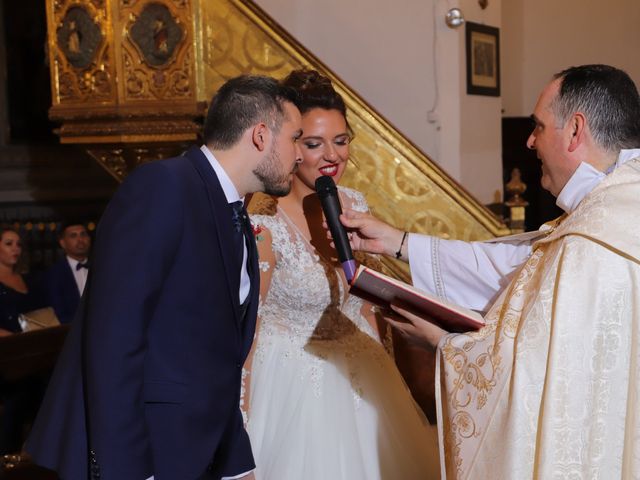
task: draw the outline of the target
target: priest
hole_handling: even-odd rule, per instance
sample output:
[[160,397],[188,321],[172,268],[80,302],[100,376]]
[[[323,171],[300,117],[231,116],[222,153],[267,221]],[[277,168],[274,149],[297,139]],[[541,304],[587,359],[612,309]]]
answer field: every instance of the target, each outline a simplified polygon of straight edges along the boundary
[[532,117],[535,125],[527,143],[542,162],[542,186],[553,194],[565,214],[534,232],[489,242],[446,241],[423,235],[406,234],[366,214],[348,211],[341,218],[346,227],[353,229],[353,248],[398,256],[409,261],[414,284],[446,299],[485,312],[486,326],[477,332],[453,334],[399,307],[387,320],[407,337],[437,352],[436,391],[442,457],[443,478],[635,478],[640,476],[640,218],[637,207],[640,196],[640,99],[636,86],[626,73],[607,65],[585,65],[558,72],[540,95]]

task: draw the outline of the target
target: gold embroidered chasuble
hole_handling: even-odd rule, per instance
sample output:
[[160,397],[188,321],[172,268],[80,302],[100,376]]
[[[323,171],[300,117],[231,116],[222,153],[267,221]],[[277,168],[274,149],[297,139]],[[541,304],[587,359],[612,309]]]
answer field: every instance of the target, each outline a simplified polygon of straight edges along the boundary
[[532,254],[486,315],[487,325],[478,332],[446,335],[438,346],[437,378],[438,419],[443,458],[441,462],[446,478],[473,479],[640,478],[640,162],[638,158],[627,162],[612,173],[589,194],[570,215],[561,217],[550,229],[548,235],[534,245]]

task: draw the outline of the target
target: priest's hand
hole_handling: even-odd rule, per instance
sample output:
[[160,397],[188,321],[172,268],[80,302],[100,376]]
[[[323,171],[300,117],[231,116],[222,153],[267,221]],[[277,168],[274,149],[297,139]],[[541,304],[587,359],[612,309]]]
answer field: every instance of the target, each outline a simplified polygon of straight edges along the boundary
[[395,305],[390,305],[394,313],[390,312],[384,315],[384,319],[405,338],[412,343],[425,349],[431,351],[435,350],[440,340],[447,332],[433,323],[427,318],[423,318]]
[[402,243],[403,245],[402,258],[407,258],[407,246],[408,242],[403,242],[403,238],[404,232],[388,224],[368,213],[355,211],[356,210],[346,209],[340,217],[342,224],[349,230],[349,238],[353,249],[365,251],[371,253],[385,254],[391,256],[395,256]]

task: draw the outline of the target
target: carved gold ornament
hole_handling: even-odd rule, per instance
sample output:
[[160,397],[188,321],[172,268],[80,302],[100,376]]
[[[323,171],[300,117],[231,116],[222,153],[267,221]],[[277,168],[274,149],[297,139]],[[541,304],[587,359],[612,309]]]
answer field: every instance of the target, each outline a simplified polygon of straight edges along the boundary
[[[59,131],[63,142],[92,144],[90,151],[116,178],[121,178],[136,164],[155,157],[151,144],[181,144],[195,141],[200,127],[194,119],[203,115],[213,94],[226,80],[241,74],[263,74],[283,79],[292,70],[303,67],[316,68],[330,78],[347,105],[349,121],[355,134],[350,159],[342,183],[364,193],[373,213],[403,229],[465,240],[479,240],[509,233],[509,229],[393,127],[319,60],[273,21],[253,2],[241,0],[47,0],[51,67],[54,98],[50,116],[63,124]],[[95,48],[92,63],[80,70],[71,63],[76,47],[82,50],[82,40],[72,38],[71,12],[75,8],[82,9],[101,34],[104,40]],[[391,265],[399,275],[407,274],[403,267]],[[63,42],[58,42],[55,32],[63,28]]]

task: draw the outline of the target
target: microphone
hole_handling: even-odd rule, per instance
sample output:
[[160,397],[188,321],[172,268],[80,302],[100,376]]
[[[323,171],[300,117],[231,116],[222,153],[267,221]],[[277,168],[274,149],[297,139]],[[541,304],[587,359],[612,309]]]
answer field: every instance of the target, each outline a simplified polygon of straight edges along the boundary
[[336,185],[331,177],[323,175],[316,179],[315,184],[316,193],[319,199],[338,254],[338,258],[342,265],[347,280],[350,284],[355,275],[356,265],[345,228],[339,220],[339,216],[342,212],[340,202],[338,197]]

